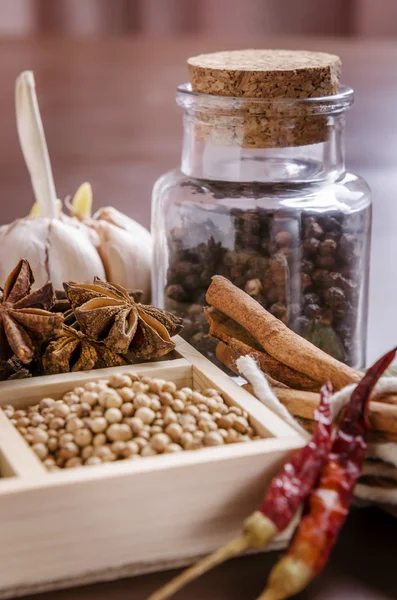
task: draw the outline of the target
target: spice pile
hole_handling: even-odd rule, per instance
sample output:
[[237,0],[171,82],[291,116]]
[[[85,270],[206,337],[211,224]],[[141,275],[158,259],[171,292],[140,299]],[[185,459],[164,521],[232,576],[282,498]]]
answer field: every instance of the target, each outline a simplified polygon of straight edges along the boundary
[[[363,250],[369,227],[369,211],[348,214],[329,212],[318,216],[317,212],[285,210],[274,211],[257,208],[253,210],[229,209],[224,203],[238,201],[246,194],[248,203],[254,198],[266,198],[266,186],[239,186],[210,182],[200,185],[188,180],[185,194],[191,193],[191,202],[173,207],[170,222],[180,222],[184,225],[171,228],[168,236],[169,264],[165,293],[167,308],[185,320],[184,337],[202,352],[213,356],[214,347],[200,309],[205,303],[205,293],[212,276],[216,274],[224,276],[256,300],[273,315],[301,335],[336,358],[356,367],[362,360],[357,345],[362,335],[363,318],[359,311],[363,262]],[[200,194],[204,196],[200,207]],[[283,192],[281,188],[278,192],[281,198]]]
[[175,344],[170,338],[182,329],[181,320],[168,312],[155,307],[139,303],[140,292],[129,292],[121,286],[95,279],[93,284],[70,282],[64,283],[65,294],[55,292],[50,281],[38,290],[31,290],[35,279],[27,259],[21,259],[7,279],[2,291],[0,287],[0,380],[29,377],[35,375],[52,374],[129,364],[139,359],[147,360],[163,356],[174,350]]
[[260,439],[248,420],[248,414],[237,406],[228,406],[215,388],[198,392],[186,387],[179,390],[173,382],[147,377],[141,377],[131,374],[113,374],[108,380],[92,381],[65,394],[61,400],[43,398],[39,404],[23,410],[16,410],[11,406],[4,407],[4,412],[49,470],[99,464],[127,458],[131,459],[234,443]]

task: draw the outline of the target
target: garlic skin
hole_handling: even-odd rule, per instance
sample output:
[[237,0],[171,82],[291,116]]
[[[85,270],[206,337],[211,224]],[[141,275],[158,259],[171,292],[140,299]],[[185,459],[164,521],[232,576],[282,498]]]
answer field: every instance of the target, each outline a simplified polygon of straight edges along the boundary
[[[51,219],[39,217],[28,217],[14,221],[10,224],[0,227],[0,245],[2,257],[0,264],[0,286],[4,285],[6,278],[12,267],[23,257],[29,261],[35,276],[34,289],[41,287],[50,279],[56,289],[63,289],[63,281],[74,280],[90,283],[95,276],[105,278],[105,272],[101,259],[93,243],[93,232],[79,223],[68,219],[67,224],[59,219]],[[95,237],[98,244],[99,238]]]

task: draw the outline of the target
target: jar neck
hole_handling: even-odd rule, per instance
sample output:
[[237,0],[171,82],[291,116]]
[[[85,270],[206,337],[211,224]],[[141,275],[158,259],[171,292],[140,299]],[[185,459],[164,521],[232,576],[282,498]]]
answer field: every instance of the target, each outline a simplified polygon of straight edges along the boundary
[[184,84],[177,89],[177,103],[184,108],[184,133],[181,169],[184,174],[200,179],[236,182],[254,182],[300,184],[337,180],[345,171],[344,144],[345,112],[353,103],[353,90],[342,86],[340,94],[321,98],[273,98],[269,99],[220,97],[193,93],[189,84]]
[[193,114],[184,113],[184,132],[182,152],[181,170],[185,174],[199,179],[240,182],[252,182],[301,184],[336,180],[345,172],[345,153],[344,138],[345,114],[327,116],[324,131],[324,139],[312,144],[280,147],[248,148],[235,139],[233,143],[221,143],[217,135],[210,135],[203,139],[197,132],[197,119]]

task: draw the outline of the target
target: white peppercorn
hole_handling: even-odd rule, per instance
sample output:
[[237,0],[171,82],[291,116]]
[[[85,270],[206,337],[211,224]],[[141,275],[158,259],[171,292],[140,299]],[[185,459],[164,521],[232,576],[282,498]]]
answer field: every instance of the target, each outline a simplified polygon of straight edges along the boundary
[[203,439],[203,442],[205,446],[216,446],[224,444],[224,440],[222,436],[216,431],[212,431],[208,433],[207,432]]
[[88,417],[91,413],[92,408],[89,403],[85,402],[82,402],[77,413],[78,417],[80,418],[84,418]]
[[151,399],[151,401],[150,408],[154,411],[156,412],[160,410],[162,406],[160,400],[157,398],[153,399]]
[[32,445],[32,449],[41,460],[45,459],[46,458],[48,454],[48,450],[47,446],[43,443],[39,442]]
[[129,387],[125,387],[118,389],[118,393],[121,398],[124,402],[129,402],[133,400],[135,395],[134,391]]
[[166,381],[163,385],[162,387],[162,391],[164,392],[168,392],[172,394],[175,393],[177,388],[175,383],[173,382]]
[[107,437],[106,437],[105,433],[98,433],[93,437],[92,444],[95,447],[100,447],[105,445],[107,441]]
[[148,390],[148,385],[140,381],[136,381],[132,383],[131,387],[133,391],[135,394],[144,393]]
[[227,431],[227,437],[225,438],[225,442],[228,444],[232,443],[236,443],[239,441],[240,435],[235,429],[231,428]]
[[[50,408],[55,404],[55,400],[54,400],[50,398],[45,398],[40,401],[39,406],[40,410],[47,409],[45,408]],[[17,411],[15,412],[20,412],[18,411]]]
[[150,429],[150,433],[152,436],[156,434],[162,433],[163,431],[163,427],[158,426],[154,425],[152,425]]
[[182,448],[179,444],[175,443],[172,443],[168,445],[164,452],[165,453],[175,453],[179,452],[183,450]]
[[197,417],[198,416],[200,411],[198,407],[195,405],[188,405],[185,409],[185,413],[193,415],[195,417]]
[[67,460],[74,457],[78,456],[79,452],[79,449],[77,445],[73,442],[68,442],[60,448],[59,453],[58,451],[58,456]]
[[180,438],[180,440],[179,441],[181,446],[185,449],[187,448],[185,447],[191,444],[192,444],[194,439],[192,434],[189,432],[184,432]]
[[107,429],[108,425],[106,418],[99,416],[91,420],[90,427],[91,431],[96,434],[104,432]]
[[246,433],[246,432],[248,428],[248,424],[247,420],[243,417],[241,416],[237,416],[234,421],[232,427],[237,431],[242,434]]
[[86,459],[84,464],[88,466],[92,466],[101,465],[102,463],[102,461],[100,457],[94,456],[92,456]]
[[75,432],[79,429],[84,427],[84,422],[80,418],[76,416],[71,418],[67,420],[66,425],[66,431],[70,433],[74,433]]
[[159,396],[159,400],[162,406],[171,406],[174,401],[174,397],[173,397],[172,393],[168,392],[162,392]]
[[183,403],[183,407],[184,406],[187,400],[187,395],[186,393],[179,390],[180,391],[176,391],[173,395],[175,399],[175,401],[179,401],[178,400]]
[[139,454],[140,448],[139,444],[135,441],[137,440],[133,440],[124,443],[124,449],[121,453],[121,454],[124,458],[128,458],[131,456]]
[[69,459],[68,459],[65,464],[65,468],[74,468],[79,467],[82,465],[82,461],[80,457],[73,457]]
[[113,388],[120,388],[127,387],[131,386],[131,379],[127,375],[119,374],[113,374],[109,379],[109,386]]
[[148,440],[140,436],[137,437],[133,439],[135,440],[133,440],[140,450],[146,446],[148,442]]
[[157,379],[151,379],[150,383],[149,381],[148,384],[150,393],[151,392],[153,392],[157,394],[161,393],[162,390],[165,383],[166,383],[165,380]]
[[84,388],[88,391],[94,391],[96,389],[97,383],[93,381],[88,381],[90,382],[85,383]]
[[94,453],[93,456],[97,456],[98,457],[104,462],[112,462],[116,460],[116,456],[109,446],[101,446],[94,449]]
[[44,424],[44,419],[40,414],[36,413],[32,415],[30,419],[31,424],[33,427],[37,427],[42,424]]
[[52,429],[59,430],[65,427],[65,419],[60,417],[53,417],[49,423],[50,428]]
[[121,423],[123,416],[119,408],[113,407],[112,408],[108,408],[105,412],[104,416],[108,423]]
[[183,434],[183,430],[182,426],[178,423],[172,422],[166,427],[165,432],[172,440],[176,442],[180,440],[180,439]]
[[154,421],[155,417],[155,412],[151,409],[147,407],[141,407],[136,410],[135,417],[140,418],[144,424],[150,424]]
[[134,407],[132,403],[130,402],[125,402],[121,407],[120,409],[124,417],[129,417],[133,415],[134,413]]
[[177,399],[172,402],[171,407],[173,411],[178,413],[183,411],[185,406],[184,402],[180,399]]
[[171,442],[170,438],[167,434],[163,433],[156,433],[151,439],[150,441],[150,445],[156,452],[160,453],[164,452],[167,447]]
[[142,431],[144,424],[142,420],[138,417],[135,416],[130,418],[125,418],[123,422],[129,425],[133,433],[139,435],[140,431]]
[[148,395],[144,393],[137,393],[134,398],[133,403],[135,409],[139,409],[141,407],[150,407],[152,402]]
[[88,445],[81,449],[81,456],[84,461],[92,456],[93,456],[94,451],[94,447],[92,445]]
[[111,445],[112,450],[116,456],[122,456],[126,449],[126,442],[119,440],[118,441],[114,441]]
[[47,442],[47,447],[50,452],[55,452],[58,448],[59,445],[58,440],[56,437],[50,437]]
[[91,431],[87,428],[81,428],[76,431],[74,435],[74,442],[80,447],[84,447],[90,445],[93,437]]
[[114,423],[108,427],[106,431],[107,438],[112,441],[127,441],[131,440],[133,434],[131,428],[126,424],[122,424]]
[[166,407],[163,413],[163,419],[165,426],[168,426],[169,424],[177,422],[178,418],[176,414],[170,407]]
[[150,445],[146,445],[141,449],[140,454],[143,457],[145,457],[157,455],[157,453]]
[[55,417],[60,417],[64,419],[69,413],[70,409],[68,405],[62,401],[56,401],[52,408],[52,411]]
[[67,394],[63,397],[64,402],[70,407],[79,403],[79,396],[78,396],[72,392]]

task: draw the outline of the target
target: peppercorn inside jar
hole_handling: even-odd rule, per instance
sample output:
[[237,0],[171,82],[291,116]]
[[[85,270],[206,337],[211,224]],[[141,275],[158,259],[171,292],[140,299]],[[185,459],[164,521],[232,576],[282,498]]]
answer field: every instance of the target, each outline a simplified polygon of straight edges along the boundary
[[[181,168],[162,176],[154,188],[152,228],[155,245],[155,302],[185,319],[184,337],[194,346],[214,361],[217,341],[210,336],[203,311],[206,291],[214,274],[223,275],[254,298],[275,316],[326,352],[354,367],[363,366],[365,359],[368,273],[371,217],[370,193],[366,184],[361,178],[345,171],[343,141],[345,113],[353,101],[353,90],[334,83],[319,97],[242,97],[234,87],[234,96],[217,96],[193,91],[189,83],[178,88],[177,101],[185,110],[185,132]],[[295,67],[296,60],[308,59],[310,65],[317,59],[318,70],[324,74],[337,58],[319,53],[292,53],[281,57],[285,74]],[[249,51],[241,70],[248,64],[263,65],[256,71],[251,67],[251,76],[259,80],[274,69],[272,54]],[[227,53],[231,71],[242,59]],[[308,66],[300,77],[315,77]],[[208,59],[207,64],[215,65],[214,59]],[[192,81],[196,83],[194,66]]]

